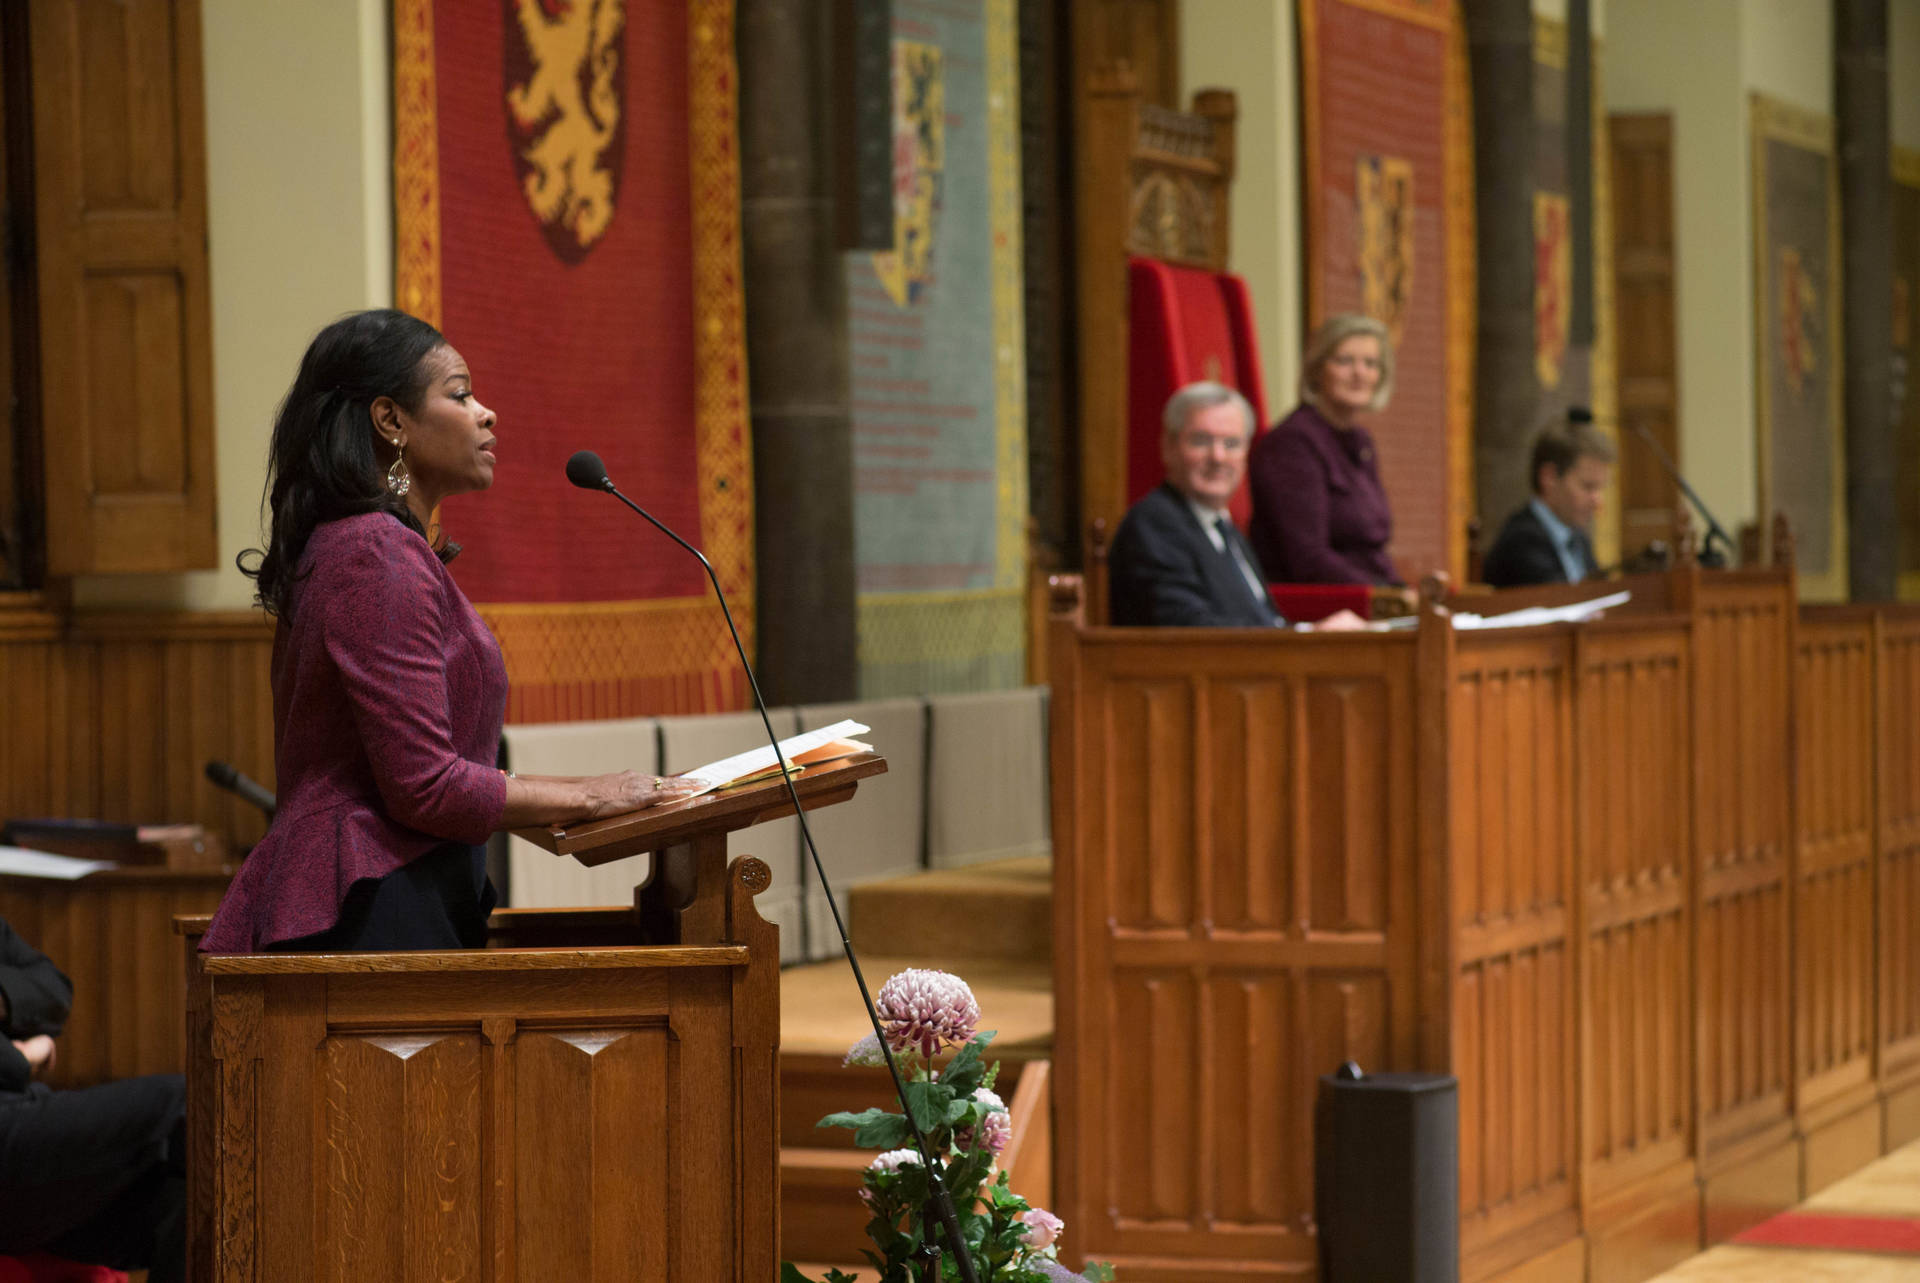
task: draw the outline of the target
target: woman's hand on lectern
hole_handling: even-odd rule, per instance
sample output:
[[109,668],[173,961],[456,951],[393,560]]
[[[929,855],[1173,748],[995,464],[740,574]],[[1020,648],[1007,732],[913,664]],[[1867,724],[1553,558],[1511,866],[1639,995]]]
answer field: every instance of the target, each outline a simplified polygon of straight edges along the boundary
[[702,786],[697,781],[681,776],[665,777],[628,771],[588,778],[581,781],[589,795],[591,810],[588,818],[600,818],[682,800],[699,792]]
[[629,770],[591,777],[528,776],[507,772],[507,792],[501,828],[511,829],[532,825],[561,825],[618,815],[688,798],[703,790],[700,782],[681,776],[663,777]]

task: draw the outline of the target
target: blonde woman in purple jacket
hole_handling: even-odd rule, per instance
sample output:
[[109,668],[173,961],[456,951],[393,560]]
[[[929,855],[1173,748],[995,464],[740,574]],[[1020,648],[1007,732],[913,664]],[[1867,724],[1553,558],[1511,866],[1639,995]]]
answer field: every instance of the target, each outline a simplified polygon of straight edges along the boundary
[[484,872],[484,841],[496,829],[601,818],[684,796],[692,785],[628,771],[593,777],[510,777],[494,767],[508,690],[497,642],[444,567],[459,548],[429,533],[432,512],[448,496],[490,488],[496,466],[497,418],[476,396],[466,363],[432,326],[396,310],[352,313],[324,329],[311,344],[276,420],[270,447],[266,547],[241,554],[241,569],[256,581],[259,605],[278,621],[272,659],[278,809],[269,831],[247,859],[213,919],[202,947],[214,951],[479,948],[494,897]]

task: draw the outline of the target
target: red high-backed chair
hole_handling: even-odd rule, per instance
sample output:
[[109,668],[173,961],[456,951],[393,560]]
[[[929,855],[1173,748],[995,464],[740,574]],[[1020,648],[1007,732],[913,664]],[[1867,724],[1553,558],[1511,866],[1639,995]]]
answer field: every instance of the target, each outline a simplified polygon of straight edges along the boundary
[[[1238,389],[1254,407],[1257,433],[1270,423],[1253,314],[1245,282],[1226,271],[1228,198],[1233,169],[1235,98],[1229,91],[1202,91],[1189,114],[1144,102],[1132,71],[1122,64],[1096,71],[1086,87],[1085,138],[1076,172],[1082,509],[1086,527],[1087,608],[1089,620],[1107,619],[1103,552],[1126,509],[1163,480],[1161,413],[1170,394],[1187,383],[1209,379]],[[1406,597],[1397,589],[1377,595],[1366,585],[1270,585],[1278,610],[1291,621],[1312,621],[1346,608],[1360,615],[1404,612]],[[1229,505],[1233,517],[1244,529],[1252,512],[1245,482]]]
[[[1128,440],[1127,503],[1128,507],[1161,482],[1164,474],[1160,443],[1163,435],[1162,413],[1169,397],[1182,386],[1206,379],[1238,389],[1253,406],[1256,433],[1269,422],[1249,296],[1244,280],[1233,274],[1183,266],[1137,255],[1128,260],[1129,352],[1126,374],[1128,393]],[[1230,504],[1233,519],[1244,528],[1250,518],[1250,494],[1244,481]]]

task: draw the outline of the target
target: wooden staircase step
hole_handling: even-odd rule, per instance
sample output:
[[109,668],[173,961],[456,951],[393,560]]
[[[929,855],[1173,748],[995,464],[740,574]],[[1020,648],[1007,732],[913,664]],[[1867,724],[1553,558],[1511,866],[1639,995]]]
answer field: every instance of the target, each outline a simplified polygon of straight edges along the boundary
[[950,960],[997,958],[1047,963],[1051,958],[1052,860],[1044,856],[997,861],[955,869],[937,870],[856,886],[848,896],[849,931],[860,954],[920,955]]
[[[1050,963],[1041,960],[994,958],[955,958],[923,952],[885,955],[861,951],[861,968],[874,995],[891,975],[910,967],[951,970],[970,985],[982,1012],[982,1027],[997,1031],[991,1051],[1001,1058],[1050,1055],[1053,1042],[1053,995]],[[839,1058],[871,1029],[850,969],[844,957],[826,962],[788,968],[781,973],[781,1034],[783,1055],[793,1053]]]

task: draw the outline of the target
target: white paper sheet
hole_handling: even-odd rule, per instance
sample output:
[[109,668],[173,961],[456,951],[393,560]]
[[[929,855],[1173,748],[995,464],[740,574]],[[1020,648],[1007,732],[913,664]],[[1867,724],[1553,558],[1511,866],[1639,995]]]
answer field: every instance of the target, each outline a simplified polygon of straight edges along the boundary
[[1623,591],[1559,607],[1531,607],[1486,617],[1469,613],[1455,613],[1452,617],[1454,628],[1461,630],[1538,626],[1552,623],[1584,621],[1610,608],[1624,604],[1631,599],[1631,591]]
[[59,880],[76,880],[94,872],[118,867],[116,862],[58,855],[11,846],[0,846],[0,875],[30,877]]

